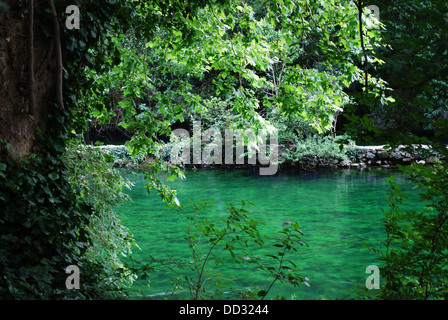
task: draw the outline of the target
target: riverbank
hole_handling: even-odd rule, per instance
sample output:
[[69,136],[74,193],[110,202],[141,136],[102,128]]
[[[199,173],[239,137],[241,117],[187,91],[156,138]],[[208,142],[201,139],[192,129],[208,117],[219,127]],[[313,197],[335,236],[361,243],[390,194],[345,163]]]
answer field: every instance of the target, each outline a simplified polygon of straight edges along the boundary
[[[337,162],[335,161],[326,166],[337,168],[379,167],[388,167],[400,165],[409,165],[413,163],[420,163],[426,165],[432,165],[437,161],[435,155],[431,154],[430,148],[425,145],[416,145],[409,147],[402,145],[395,148],[391,148],[384,145],[380,145],[376,146],[355,146],[350,149],[348,153],[348,158]],[[300,159],[297,163],[305,168],[318,167],[323,162],[319,159]],[[297,165],[293,163],[290,165]]]
[[[433,154],[428,146],[424,145],[414,145],[410,147],[403,145],[393,148],[383,145],[378,145],[374,146],[352,146],[345,151],[345,157],[340,157],[330,158],[307,155],[294,161],[285,161],[282,156],[284,152],[283,148],[279,147],[279,169],[291,167],[307,170],[316,170],[319,168],[347,168],[386,167],[395,167],[398,165],[409,165],[413,163],[420,163],[426,165],[433,165],[437,160],[437,156]],[[130,156],[124,145],[104,145],[97,147],[104,150],[108,153],[113,156],[113,165],[116,167],[144,167],[153,161],[154,157],[150,156],[134,158]],[[226,164],[215,165],[199,164],[184,165],[188,168],[217,168],[227,167],[244,168],[256,166],[247,164],[236,164],[232,165]]]

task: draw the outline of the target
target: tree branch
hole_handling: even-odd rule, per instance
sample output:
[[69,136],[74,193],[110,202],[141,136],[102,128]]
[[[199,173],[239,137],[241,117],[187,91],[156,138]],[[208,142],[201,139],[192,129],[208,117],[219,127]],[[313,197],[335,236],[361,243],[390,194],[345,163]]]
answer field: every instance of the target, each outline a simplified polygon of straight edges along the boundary
[[365,46],[364,42],[363,29],[362,17],[363,9],[363,2],[362,0],[358,0],[358,1],[354,3],[356,4],[358,11],[359,27],[360,37],[362,52],[364,56],[364,64],[363,62],[365,77],[365,93],[368,94],[368,77],[367,66],[368,62],[367,59]]

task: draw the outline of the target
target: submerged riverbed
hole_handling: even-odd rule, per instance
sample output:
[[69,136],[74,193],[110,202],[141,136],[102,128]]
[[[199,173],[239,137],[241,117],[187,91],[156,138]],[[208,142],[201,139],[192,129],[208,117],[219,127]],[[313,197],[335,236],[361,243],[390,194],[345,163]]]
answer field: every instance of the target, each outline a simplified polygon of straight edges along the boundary
[[[218,170],[186,171],[186,180],[177,180],[168,184],[176,190],[181,203],[188,203],[189,199],[195,202],[199,200],[213,200],[215,205],[207,210],[207,218],[216,220],[228,214],[225,201],[238,206],[242,200],[256,204],[250,210],[251,216],[265,224],[261,231],[272,234],[280,230],[284,221],[297,221],[303,234],[303,239],[310,247],[299,247],[297,252],[289,254],[288,258],[296,263],[301,275],[309,279],[310,287],[304,284],[297,288],[277,282],[266,298],[271,298],[278,294],[288,298],[303,299],[317,299],[323,296],[342,298],[349,289],[365,286],[367,265],[378,265],[377,256],[363,246],[364,242],[380,248],[384,237],[382,208],[386,209],[388,205],[385,195],[389,193],[389,184],[386,178],[393,174],[405,192],[415,196],[408,206],[422,206],[417,201],[418,190],[414,190],[402,173],[376,169],[367,171],[345,170],[310,172],[282,172],[275,176],[261,176],[246,170],[232,171]],[[184,216],[166,207],[157,194],[147,195],[143,175],[138,175],[133,178],[135,185],[129,193],[133,200],[117,209],[122,214],[124,223],[134,235],[141,250],[135,248],[133,257],[142,261],[151,261],[150,256],[167,260],[167,255],[188,260],[191,255],[188,249]],[[163,267],[150,274],[150,281],[138,280],[134,285],[132,299],[189,298],[189,292],[185,286],[172,295],[172,282],[179,274]],[[216,268],[210,262],[208,266],[221,273],[223,277],[232,279],[228,286],[238,289],[251,288],[265,289],[273,279],[266,274],[250,268],[254,265],[242,265],[225,264]],[[222,288],[229,294],[224,297],[232,299],[232,289]],[[277,248],[269,246],[262,250],[272,252]]]

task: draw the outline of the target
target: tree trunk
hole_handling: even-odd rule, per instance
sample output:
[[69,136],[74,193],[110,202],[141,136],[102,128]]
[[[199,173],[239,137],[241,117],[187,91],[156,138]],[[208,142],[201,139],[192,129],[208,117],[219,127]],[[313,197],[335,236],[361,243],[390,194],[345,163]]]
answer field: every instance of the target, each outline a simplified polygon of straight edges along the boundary
[[57,108],[48,102],[53,101],[56,93],[56,78],[57,69],[52,36],[52,29],[48,37],[40,26],[39,21],[30,10],[29,5],[33,5],[34,9],[38,9],[38,6],[47,6],[46,2],[35,3],[31,1],[20,4],[13,0],[3,0],[0,9],[0,139],[7,141],[12,145],[11,153],[23,156],[32,151],[34,146],[33,141],[39,127],[40,133],[45,134],[48,122],[46,116],[50,108]]

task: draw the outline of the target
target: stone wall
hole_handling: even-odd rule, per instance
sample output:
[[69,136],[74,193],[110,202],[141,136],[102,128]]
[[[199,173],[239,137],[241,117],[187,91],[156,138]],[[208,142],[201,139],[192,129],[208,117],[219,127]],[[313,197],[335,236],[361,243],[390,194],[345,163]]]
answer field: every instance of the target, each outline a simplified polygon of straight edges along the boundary
[[409,147],[401,145],[393,149],[382,146],[358,146],[354,148],[354,154],[357,154],[356,159],[346,160],[340,162],[337,166],[346,167],[357,167],[376,166],[387,167],[399,164],[404,165],[408,165],[412,163],[433,164],[437,160],[434,156],[429,154],[429,147],[425,145],[415,146]]
[[[305,157],[299,160],[295,163],[282,164],[281,167],[299,167],[308,170],[313,170],[320,167],[341,168],[385,167],[397,166],[397,164],[406,165],[413,163],[431,164],[435,163],[436,159],[433,155],[429,155],[429,147],[423,145],[419,147],[415,146],[410,149],[403,145],[393,149],[382,146],[357,146],[351,148],[350,159],[345,160],[329,159],[324,160],[314,157]],[[124,145],[105,145],[99,147],[115,157],[114,166],[119,167],[133,167],[145,164],[149,161],[153,161],[151,157],[143,157],[140,159],[131,159]],[[223,165],[235,168],[251,167],[253,165],[247,165],[247,158],[244,165]],[[207,165],[204,164],[200,167],[222,167],[222,165]],[[280,157],[282,150],[279,147]]]

